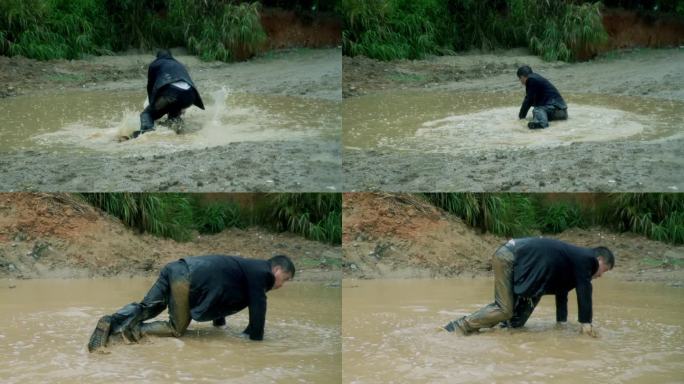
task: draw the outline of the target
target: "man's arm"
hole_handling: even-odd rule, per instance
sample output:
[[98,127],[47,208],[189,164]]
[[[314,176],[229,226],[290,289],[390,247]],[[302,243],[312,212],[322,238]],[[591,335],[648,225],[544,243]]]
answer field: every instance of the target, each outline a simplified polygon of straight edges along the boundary
[[529,94],[526,94],[526,95],[521,106],[519,113],[519,118],[522,119],[526,118],[528,112],[531,106],[531,100],[532,100]]
[[592,291],[591,276],[578,276],[576,289],[578,308],[578,321],[583,324],[591,324],[593,315],[592,310]]
[[567,322],[567,305],[568,291],[563,293],[559,293],[555,295],[556,307],[556,318],[557,322]]
[[249,323],[247,327],[244,331],[244,333],[248,334],[251,340],[263,340],[265,322],[265,318],[267,306],[267,299],[263,285],[256,282],[250,282],[249,299]]
[[156,65],[155,66],[156,61],[155,61],[150,64],[150,65],[148,69],[148,75],[147,90],[148,98],[149,100],[149,96],[152,92],[156,78],[156,76],[158,69]]

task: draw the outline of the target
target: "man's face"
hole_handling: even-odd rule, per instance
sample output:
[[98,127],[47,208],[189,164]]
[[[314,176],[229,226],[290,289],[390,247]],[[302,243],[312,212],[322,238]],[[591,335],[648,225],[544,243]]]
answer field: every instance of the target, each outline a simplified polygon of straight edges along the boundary
[[604,261],[603,257],[598,257],[599,266],[596,272],[592,277],[592,279],[600,278],[603,274],[611,269],[609,265]]
[[274,290],[279,288],[283,286],[285,282],[290,281],[292,277],[290,273],[289,272],[285,272],[280,266],[275,266],[277,267],[273,267],[272,271],[275,278],[275,281],[272,289]]
[[528,77],[526,76],[520,76],[519,79],[520,83],[524,86],[526,85],[526,82]]

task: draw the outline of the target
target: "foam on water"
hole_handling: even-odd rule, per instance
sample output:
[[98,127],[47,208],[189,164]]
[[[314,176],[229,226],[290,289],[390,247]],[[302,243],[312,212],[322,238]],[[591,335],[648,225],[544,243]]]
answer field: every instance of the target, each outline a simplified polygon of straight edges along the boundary
[[135,155],[219,146],[246,141],[277,141],[309,139],[339,131],[339,103],[288,96],[258,95],[235,93],[224,87],[204,95],[206,111],[192,106],[185,110],[182,124],[171,125],[164,116],[155,122],[155,130],[134,140],[121,141],[140,128],[139,115],[148,100],[138,92],[101,92],[93,91],[81,92],[73,91],[58,95],[50,94],[27,97],[18,97],[0,101],[0,112],[7,116],[0,128],[0,150],[25,150],[34,149],[62,151],[101,151]]
[[[684,300],[679,289],[650,284],[597,281],[594,285],[594,321],[600,333],[598,340],[579,335],[574,298],[569,299],[569,323],[563,328],[555,324],[555,304],[552,296],[544,297],[524,328],[515,330],[491,329],[469,337],[439,331],[440,327],[449,321],[472,312],[492,301],[492,279],[451,279],[447,280],[354,281],[354,288],[343,287],[343,350],[344,382],[438,382],[453,383],[509,381],[514,382],[583,382],[587,381],[614,382],[630,381],[648,383],[678,381],[684,368],[684,319],[682,311]],[[425,307],[427,312],[414,310]]]
[[567,95],[569,120],[563,121],[553,121],[548,129],[540,130],[529,130],[526,125],[532,116],[532,109],[528,113],[528,120],[518,120],[519,104],[522,99],[520,94],[503,93],[439,92],[396,91],[391,93],[374,94],[345,100],[343,111],[344,119],[344,146],[351,150],[378,148],[444,153],[500,148],[551,147],[581,142],[634,141],[667,139],[683,133],[680,128],[684,122],[683,103],[679,102],[630,97],[611,97],[603,95]]
[[58,280],[22,281],[14,290],[0,289],[0,318],[3,347],[0,351],[0,383],[42,382],[71,383],[76,381],[93,382],[119,382],[142,381],[154,383],[177,382],[262,382],[271,380],[289,382],[329,382],[338,380],[341,373],[341,342],[339,330],[340,306],[339,289],[326,288],[313,283],[291,283],[282,289],[269,293],[269,308],[264,342],[254,342],[240,336],[248,321],[247,311],[228,317],[226,328],[215,328],[209,323],[192,323],[183,338],[145,338],[142,344],[124,345],[114,339],[106,354],[89,354],[84,346],[98,318],[143,295],[152,282],[145,279],[108,279],[104,280]]

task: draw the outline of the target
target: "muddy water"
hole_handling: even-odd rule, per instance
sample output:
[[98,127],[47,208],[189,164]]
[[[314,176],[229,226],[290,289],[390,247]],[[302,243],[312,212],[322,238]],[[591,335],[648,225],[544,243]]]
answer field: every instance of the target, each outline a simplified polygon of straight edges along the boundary
[[248,322],[248,315],[242,312],[228,318],[227,329],[214,328],[210,323],[191,323],[187,334],[181,338],[148,338],[146,343],[135,345],[115,345],[109,348],[110,354],[89,354],[85,346],[99,316],[112,312],[127,303],[141,298],[152,283],[152,279],[108,279],[104,280],[68,280],[0,281],[0,383],[49,382],[56,383],[91,382],[142,382],[161,383],[184,382],[234,382],[249,383],[289,382],[339,382],[341,376],[340,305],[340,288],[325,288],[319,284],[294,282],[270,294],[264,342],[252,342],[238,336]]
[[343,144],[349,149],[363,149],[383,147],[401,150],[415,150],[444,153],[491,148],[556,146],[576,142],[595,142],[625,140],[638,141],[662,139],[682,134],[681,126],[684,122],[684,103],[633,97],[615,97],[600,95],[574,94],[567,95],[570,116],[567,121],[553,122],[548,130],[529,130],[526,124],[532,116],[531,109],[526,120],[517,119],[520,103],[524,95],[519,93],[495,93],[399,91],[346,99],[343,108],[344,129]]
[[108,92],[102,91],[74,91],[0,99],[0,150],[5,152],[26,150],[83,152],[150,153],[220,146],[235,142],[301,140],[316,138],[339,140],[340,115],[338,102],[290,96],[280,96],[233,93],[225,88],[203,94],[206,110],[202,111],[195,107],[187,108],[182,126],[165,125],[166,116],[156,122],[156,131],[135,140],[120,142],[120,137],[128,135],[139,128],[139,115],[147,98],[143,90],[139,92],[125,91]]
[[524,329],[512,331],[498,330],[466,337],[437,331],[436,328],[455,318],[469,313],[492,301],[494,282],[490,279],[414,280],[390,281],[360,281],[346,280],[343,289],[343,383],[361,383],[446,382],[450,383],[481,382],[572,383],[592,382],[613,383],[671,383],[684,381],[684,293],[681,289],[652,284],[616,282],[605,278],[594,282],[594,323],[599,326],[600,337],[596,339],[578,335],[577,311],[573,292],[569,299],[569,325],[564,329],[555,328],[555,306],[553,297],[544,297]]

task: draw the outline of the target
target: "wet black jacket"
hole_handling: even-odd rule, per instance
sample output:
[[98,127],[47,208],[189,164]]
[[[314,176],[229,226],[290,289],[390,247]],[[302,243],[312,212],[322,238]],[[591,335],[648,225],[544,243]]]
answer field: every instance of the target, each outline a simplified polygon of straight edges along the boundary
[[593,249],[575,246],[558,240],[545,238],[514,239],[515,245],[510,247],[510,241],[507,245],[513,252],[515,256],[513,275],[514,294],[526,297],[533,297],[549,294],[556,295],[557,321],[567,321],[567,298],[569,290],[576,289],[578,308],[578,318],[580,323],[592,323],[592,286],[591,281],[593,274],[598,270],[598,262]]
[[196,94],[194,105],[204,110],[204,106],[200,96],[185,67],[170,55],[161,55],[150,64],[148,71],[148,78],[147,89],[149,104],[154,105],[157,93],[161,88],[167,85],[181,80],[186,82],[191,85],[193,90]]
[[567,109],[567,105],[557,89],[545,78],[535,73],[529,75],[525,85],[526,89],[526,94],[519,113],[519,118],[525,118],[531,106],[543,106],[552,105],[560,109]]
[[235,313],[249,306],[249,324],[245,331],[252,340],[263,340],[267,303],[266,292],[272,289],[275,282],[270,263],[265,260],[248,259],[235,256],[213,255],[189,257],[183,259],[187,264],[190,276],[190,306],[192,319],[199,321],[209,321],[222,318]]

